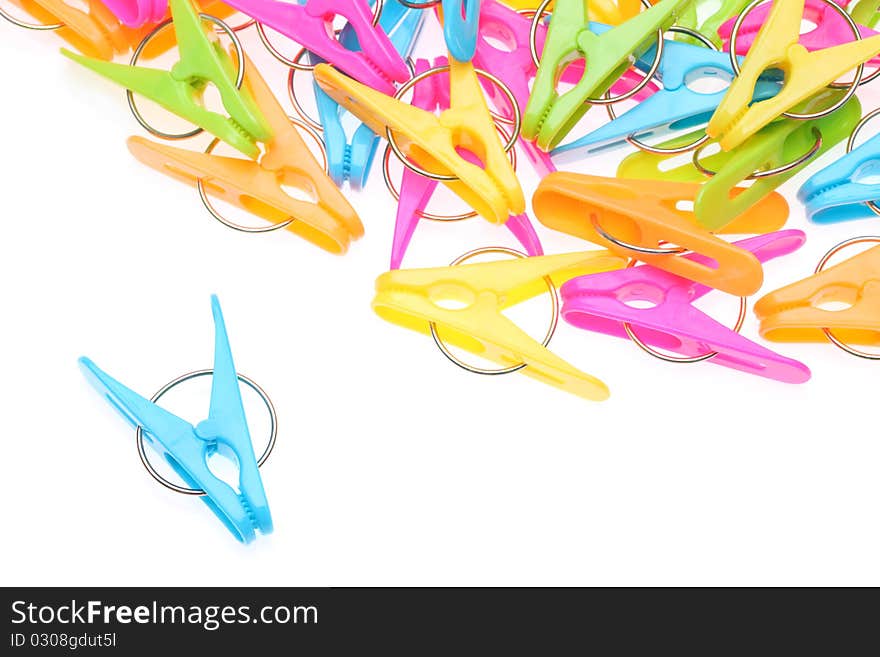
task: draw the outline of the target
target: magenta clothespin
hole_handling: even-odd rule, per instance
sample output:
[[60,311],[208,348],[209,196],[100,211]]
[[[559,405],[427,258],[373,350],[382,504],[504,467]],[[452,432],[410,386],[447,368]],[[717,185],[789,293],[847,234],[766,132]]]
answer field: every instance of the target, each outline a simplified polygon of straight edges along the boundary
[[[844,18],[821,0],[806,0],[803,18],[815,23],[816,27],[800,35],[799,42],[809,51],[819,50],[853,41],[853,32]],[[737,54],[745,55],[757,36],[758,32],[767,18],[772,7],[772,2],[757,7],[747,15],[737,36]],[[737,15],[724,23],[718,29],[718,34],[722,38],[724,49],[729,49],[730,37]],[[857,25],[863,39],[879,33],[863,25]],[[874,64],[880,63],[880,55],[869,61]],[[844,6],[848,3],[837,1],[837,5]]]
[[[713,289],[648,265],[640,265],[632,268],[578,277],[567,282],[561,288],[563,303],[561,314],[566,321],[578,327],[619,337],[628,337],[622,323],[629,324],[634,334],[646,344],[690,357],[717,352],[708,362],[788,383],[801,383],[809,380],[810,372],[806,365],[778,354],[742,336],[716,321],[691,304]],[[784,230],[739,241],[736,245],[751,252],[762,262],[794,252],[805,242],[805,234],[798,230]],[[637,308],[626,304],[634,301],[650,302],[657,304],[649,308]],[[694,254],[682,256],[705,263],[710,259]]]
[[162,21],[168,14],[168,0],[102,0],[103,4],[127,27],[138,28],[148,24],[156,24]]
[[[289,38],[324,60],[365,85],[387,94],[394,94],[394,82],[404,82],[409,79],[409,72],[403,59],[381,27],[372,25],[372,11],[366,0],[307,0],[301,5],[271,0],[224,0],[227,4]],[[346,19],[356,35],[361,50],[356,52],[346,49],[333,35],[333,30],[328,28],[328,22],[338,15]]]
[[[525,108],[530,93],[529,83],[536,76],[537,70],[531,57],[529,41],[531,21],[530,15],[521,13],[502,4],[496,0],[482,0],[477,45],[473,61],[475,67],[493,74],[506,84],[516,99],[521,111]],[[520,138],[519,144],[541,178],[556,169],[548,153],[541,150],[532,142]],[[488,97],[497,110],[509,118],[513,116],[508,99],[496,85],[481,78],[481,82]],[[611,90],[615,95],[627,92],[641,81],[641,76],[629,69]],[[583,76],[583,64],[577,63],[568,67],[564,72],[562,78],[564,82],[575,84]],[[546,24],[541,23],[536,32],[536,50],[542,52],[547,30]],[[652,82],[634,96],[636,100],[643,100],[659,88]],[[492,38],[506,45],[509,49],[499,49],[487,39]]]
[[[418,222],[439,182],[421,175],[405,167],[400,188],[400,197],[397,210],[390,265],[391,270],[399,268]],[[428,111],[443,110],[450,106],[449,79],[447,74],[437,74],[429,77],[414,87],[412,105]],[[530,256],[543,255],[542,245],[528,217],[523,214],[510,217],[505,225],[517,239]],[[416,76],[431,68],[430,62],[425,59],[418,59],[415,64]],[[478,158],[463,150],[460,155],[471,163],[479,164]],[[446,66],[448,62],[444,56],[434,60],[435,67]]]

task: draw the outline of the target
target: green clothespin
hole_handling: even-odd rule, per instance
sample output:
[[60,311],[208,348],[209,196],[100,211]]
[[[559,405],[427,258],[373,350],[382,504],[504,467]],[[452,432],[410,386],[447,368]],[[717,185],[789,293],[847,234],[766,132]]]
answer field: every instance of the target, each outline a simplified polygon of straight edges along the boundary
[[[622,160],[616,176],[628,178],[672,180],[686,182],[705,182],[695,198],[694,211],[697,220],[710,231],[717,232],[835,145],[845,140],[860,119],[861,107],[858,98],[854,97],[839,110],[828,116],[810,122],[784,118],[769,124],[740,146],[728,152],[723,151],[699,159],[702,168],[715,174],[709,177],[691,162],[664,171],[663,162],[682,155],[658,155],[646,152],[635,153]],[[844,90],[827,90],[801,106],[817,108],[828,106],[840,99]],[[780,173],[754,179],[752,185],[737,194],[734,189],[757,172],[770,170],[784,168]],[[703,133],[699,131],[670,140],[662,146],[670,148],[692,142]],[[797,166],[786,167],[803,159]],[[811,157],[804,157],[816,149]]]
[[872,28],[875,28],[880,20],[880,0],[861,0],[851,7],[849,12],[856,23]]
[[[169,0],[180,59],[169,71],[158,69],[112,63],[86,57],[62,48],[62,54],[103,76],[159,104],[164,108],[204,129],[252,158],[260,156],[256,141],[269,141],[271,132],[255,102],[245,90],[238,89],[235,84],[236,67],[232,59],[217,41],[209,39],[203,28],[198,13],[189,0]],[[217,87],[228,116],[208,110],[199,102],[209,82]]]
[[[556,0],[535,81],[523,118],[522,133],[524,138],[535,141],[540,149],[548,151],[557,146],[591,106],[590,98],[598,98],[608,90],[630,65],[630,55],[639,55],[654,43],[658,29],[666,28],[674,22],[679,11],[693,0],[662,0],[649,9],[601,34],[596,34],[589,29],[587,13],[587,0]],[[575,87],[560,96],[556,91],[556,82],[567,64],[578,57],[585,60],[585,72]]]
[[[725,21],[738,14],[749,4],[750,0],[722,0],[720,6],[713,13],[698,24],[698,13],[701,7],[712,4],[714,0],[695,0],[683,10],[677,21],[677,25],[693,29],[699,32],[708,39],[716,46],[721,48],[722,40],[718,33],[718,29]],[[694,45],[704,45],[697,39],[685,34],[674,34],[675,40],[684,42]]]

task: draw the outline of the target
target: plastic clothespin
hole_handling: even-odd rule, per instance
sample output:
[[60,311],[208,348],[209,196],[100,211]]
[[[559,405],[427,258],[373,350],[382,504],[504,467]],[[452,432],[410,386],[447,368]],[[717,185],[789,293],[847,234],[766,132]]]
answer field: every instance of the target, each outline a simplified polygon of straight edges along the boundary
[[[569,152],[568,159],[574,155],[579,159],[584,155],[624,142],[628,136],[641,139],[706,124],[726,92],[726,88],[712,93],[695,92],[688,87],[688,80],[699,77],[716,77],[730,81],[733,77],[729,54],[671,40],[665,40],[663,53],[657,74],[663,85],[662,89],[611,121],[577,140],[552,150],[553,157]],[[777,83],[759,79],[754,90],[754,101],[761,101],[773,96],[781,89]],[[635,62],[638,68],[648,71],[655,56],[657,46],[653,46]]]
[[137,28],[149,24],[155,24],[161,22],[168,13],[168,0],[102,0],[107,7],[123,24],[133,28]]
[[[678,206],[694,200],[700,188],[700,184],[645,180],[631,180],[558,172],[543,178],[533,197],[533,209],[538,220],[547,227],[588,240],[623,256],[636,258],[669,272],[738,296],[747,296],[756,292],[762,284],[763,272],[759,261],[751,254],[717,237],[696,222],[692,212]],[[779,195],[773,192],[725,227],[724,232],[734,234],[751,234],[771,232],[783,226],[788,214],[787,202]],[[685,250],[689,250],[715,263],[714,268],[696,260],[676,256]],[[603,236],[600,231],[611,237],[614,241]],[[674,246],[660,249],[666,243]]]
[[438,16],[442,24],[445,43],[450,56],[460,61],[469,62],[473,57],[476,46],[479,20],[481,9],[481,0],[443,0],[437,7]]
[[[772,292],[761,298],[756,304],[754,310],[760,322],[759,333],[765,339],[776,342],[824,342],[828,340],[824,329],[832,331],[835,338],[845,344],[880,345],[880,246],[875,246],[821,272]],[[828,310],[818,307],[827,302],[843,302],[851,305],[843,310]]]
[[[390,269],[394,270],[399,268],[418,222],[438,185],[438,181],[425,177],[404,167],[400,190],[392,248]],[[449,106],[449,93],[448,74],[439,74],[425,79],[422,85],[415,86],[411,105],[432,112],[436,110],[444,111]],[[543,250],[539,239],[527,215],[523,213],[509,218],[505,225],[520,242],[528,255],[532,256],[543,255]],[[420,75],[431,67],[431,63],[424,59],[418,59],[415,63],[415,74]],[[448,61],[444,56],[433,61],[436,67],[446,66]],[[471,154],[465,152],[461,155],[477,166],[477,161]]]
[[[443,182],[482,216],[493,223],[505,223],[510,216],[525,213],[525,201],[522,189],[495,129],[472,64],[451,59],[449,75],[450,87],[450,108],[438,116],[389,97],[349,78],[326,64],[319,64],[315,69],[315,78],[327,94],[370,127],[377,135],[386,136],[386,130],[392,130],[402,150],[421,167],[436,174],[457,176],[455,180]],[[472,151],[483,164],[478,166],[463,158],[456,148]]]
[[[707,126],[707,134],[718,139],[723,150],[732,150],[772,121],[822,90],[837,78],[880,53],[880,35],[866,39],[810,52],[799,43],[801,19],[805,0],[775,0],[765,22],[743,62],[740,74],[732,83]],[[785,72],[782,90],[772,98],[758,103],[750,104],[753,91],[758,79],[769,68],[780,68]]]
[[[852,17],[858,24],[873,28],[877,26],[880,21],[880,0],[859,0],[850,8],[849,12]],[[839,5],[844,6],[844,2],[838,2]]]
[[133,43],[137,41],[134,33],[122,26],[110,10],[98,0],[88,0],[83,4],[74,6],[63,0],[12,0],[19,6],[43,24],[64,24],[61,28],[55,30],[56,34],[74,48],[87,56],[107,61],[111,60],[118,54],[124,54],[130,51]]
[[[272,520],[251,440],[221,309],[216,296],[211,297],[215,329],[215,348],[211,398],[208,419],[195,426],[163,409],[123,385],[102,371],[89,358],[80,358],[79,363],[90,382],[132,426],[141,427],[147,442],[165,459],[188,486],[206,492],[202,499],[239,541],[248,543],[254,540],[258,531],[265,535],[273,532]],[[213,474],[207,463],[208,457],[217,452],[222,454],[232,452],[239,468],[239,484],[237,490]]]
[[[205,33],[197,12],[189,0],[169,0],[181,59],[169,71],[138,66],[134,67],[89,58],[61,49],[64,55],[103,76],[157,103],[166,109],[204,129],[252,158],[259,156],[258,141],[269,141],[271,134],[258,107],[245,91],[237,89],[235,83],[235,69],[231,59],[216,40],[212,41]],[[206,109],[201,102],[201,97],[208,83],[214,83],[229,117]]]
[[[285,228],[324,249],[337,254],[345,253],[351,241],[363,236],[364,228],[356,212],[315,159],[253,63],[245,57],[245,87],[262,108],[274,135],[265,145],[265,152],[259,162],[186,150],[138,137],[129,137],[128,148],[138,160],[160,172],[194,186],[201,180],[207,193],[271,222],[276,223],[293,219]],[[282,185],[296,187],[308,193],[314,198],[313,202],[295,199],[285,192]]]
[[[814,23],[815,27],[799,35],[799,43],[809,51],[813,51],[853,41],[854,35],[847,21],[822,0],[806,0],[803,18]],[[761,27],[766,20],[770,10],[770,5],[759,5],[744,20],[737,36],[737,53],[743,55],[747,53]],[[719,33],[723,39],[725,49],[729,49],[730,36],[736,21],[735,17],[719,27]],[[857,25],[863,39],[877,34],[877,32],[863,25]],[[878,64],[878,58],[874,57],[870,62]],[[842,8],[845,3],[838,3]]]
[[[304,0],[303,4],[291,4],[275,0],[223,0],[240,11],[303,46],[309,51],[370,87],[387,94],[393,94],[395,89],[394,82],[405,82],[409,77],[409,72],[403,59],[395,49],[387,35],[381,28],[372,25],[373,15],[367,0]],[[332,28],[328,28],[328,22],[335,16],[342,16],[355,32],[360,47],[358,51],[349,50],[334,38]]]
[[[715,10],[700,22],[700,16],[706,7],[715,6],[714,0],[695,0],[683,9],[675,24],[695,30],[717,46],[721,46],[722,40],[717,29],[729,18],[739,13],[749,4],[749,0],[722,0]],[[676,41],[698,45],[700,41],[687,34],[675,34]]]
[[877,213],[868,204],[880,200],[880,184],[873,182],[862,182],[880,174],[880,134],[878,134],[810,177],[798,191],[798,199],[804,204],[807,217],[817,223],[831,223],[876,217]]
[[[529,84],[538,71],[531,58],[529,40],[531,19],[495,0],[482,0],[477,45],[473,60],[475,67],[493,74],[505,83],[516,99],[521,112],[525,111],[530,93]],[[549,154],[536,146],[533,142],[522,139],[517,144],[528,158],[541,178],[556,169]],[[508,119],[513,117],[509,101],[497,86],[487,81],[481,81],[486,95],[498,111],[503,113]],[[622,79],[612,86],[612,93],[624,93],[641,81],[641,76],[627,69]],[[574,84],[583,74],[583,66],[572,65],[563,71],[562,80]],[[542,52],[547,30],[546,24],[540,23],[536,33],[536,45],[538,52]],[[652,82],[634,96],[636,100],[643,100],[656,91],[657,86]],[[489,39],[494,39],[506,44],[510,49],[500,49]]]
[[[839,110],[831,115],[813,120],[780,119],[765,127],[741,145],[730,151],[722,151],[700,159],[701,167],[715,174],[707,179],[706,174],[695,166],[692,161],[673,169],[661,170],[662,164],[675,156],[641,152],[630,155],[619,166],[617,174],[622,177],[700,182],[705,181],[695,199],[694,212],[698,221],[711,231],[718,231],[847,137],[859,120],[860,106],[858,99],[853,97]],[[838,90],[827,90],[813,99],[816,106],[828,105],[829,99],[838,98],[844,93]],[[775,174],[755,178],[748,188],[737,187],[759,172],[784,169]],[[675,148],[677,142],[667,142],[663,148]],[[688,144],[696,135],[691,135],[681,141]]]
[[[590,0],[588,13],[591,20],[610,25],[618,25],[639,13],[642,7],[640,0]],[[541,5],[541,0],[500,0],[507,6],[517,10],[535,10]]]
[[[598,98],[616,82],[628,67],[630,54],[640,54],[657,32],[673,23],[678,13],[690,0],[662,0],[647,10],[600,35],[592,32],[587,20],[586,2],[582,0],[556,0],[535,82],[524,114],[522,133],[524,138],[536,141],[538,147],[545,151],[555,148],[591,107],[590,98]],[[578,57],[585,60],[585,72],[576,85],[561,95],[556,92],[557,80],[568,63]]]
[[[639,265],[632,268],[584,276],[570,280],[561,289],[563,304],[561,314],[568,323],[581,328],[623,338],[629,338],[623,324],[627,323],[644,343],[690,358],[716,352],[708,362],[787,383],[801,383],[809,380],[810,372],[806,365],[775,353],[731,330],[694,306],[693,302],[710,292],[711,288],[648,265]],[[786,255],[800,248],[807,238],[801,230],[787,230],[736,241],[735,246],[751,253],[761,262]],[[694,254],[682,257],[706,264],[707,258]],[[636,307],[629,304],[635,301],[651,302],[657,305],[649,307]]]
[[[350,142],[341,120],[345,110],[321,89],[316,80],[313,84],[318,114],[321,121],[328,160],[328,172],[336,184],[341,188],[347,180],[353,189],[359,190],[366,184],[380,139],[369,127],[361,123],[353,132]],[[409,56],[421,30],[425,14],[420,10],[407,8],[396,0],[386,0],[380,19],[379,25],[388,35],[394,48],[405,58]],[[355,31],[349,26],[345,26],[339,38],[341,44],[352,51],[360,48]],[[310,54],[312,64],[317,64],[321,59]]]
[[[503,310],[545,292],[548,277],[556,286],[575,276],[620,268],[626,262],[604,250],[425,269],[401,270],[384,273],[376,280],[376,295],[372,304],[374,311],[386,321],[430,335],[432,324],[442,340],[505,367],[525,363],[522,373],[548,384],[591,400],[605,400],[609,394],[608,388],[600,380],[582,372],[558,357],[527,334],[503,314]],[[460,302],[464,307],[453,309],[442,306],[445,300]]]

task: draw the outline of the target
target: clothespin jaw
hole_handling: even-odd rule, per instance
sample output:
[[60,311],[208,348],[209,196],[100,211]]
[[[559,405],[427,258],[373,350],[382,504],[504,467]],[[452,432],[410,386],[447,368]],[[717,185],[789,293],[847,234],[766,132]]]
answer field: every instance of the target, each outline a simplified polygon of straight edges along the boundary
[[880,184],[861,181],[880,174],[880,133],[811,176],[798,191],[798,199],[804,204],[807,217],[812,221],[818,223],[829,223],[868,218],[878,216],[868,204],[880,200]]
[[[271,134],[257,106],[247,93],[235,87],[235,70],[229,57],[217,41],[209,39],[190,0],[169,0],[181,59],[168,71],[143,67],[135,67],[87,58],[62,49],[64,55],[103,76],[158,103],[166,109],[201,127],[252,158],[260,155],[256,142],[269,140]],[[206,109],[199,101],[207,83],[213,83],[219,92],[228,117]]]
[[473,57],[476,46],[479,20],[481,5],[481,0],[443,0],[437,10],[442,23],[445,43],[450,56],[462,62],[469,62]]
[[[643,139],[707,123],[726,91],[722,90],[711,93],[692,91],[686,83],[692,77],[718,77],[732,79],[733,73],[728,53],[710,50],[704,47],[665,39],[663,54],[657,76],[662,80],[663,88],[639,103],[615,119],[575,141],[560,146],[553,150],[554,156],[575,152],[579,160],[584,154],[606,149],[610,145],[623,143],[628,136]],[[754,101],[769,99],[779,91],[779,84],[759,79],[754,89]],[[638,68],[648,71],[656,53],[656,45],[652,47],[635,62]]]
[[[678,208],[679,204],[693,199],[699,188],[699,184],[640,180],[626,180],[559,172],[543,178],[533,197],[533,209],[538,220],[546,226],[590,241],[625,257],[635,257],[659,268],[738,296],[749,296],[759,289],[763,280],[762,266],[753,255],[715,236],[697,223],[692,212]],[[727,226],[727,232],[749,233],[758,231],[746,229],[747,224],[768,221],[762,216],[775,200],[766,205],[757,204],[737,220],[738,227]],[[674,248],[687,249],[714,261],[714,266],[702,264],[699,260],[677,257]],[[603,236],[598,229],[617,240],[619,244]],[[660,249],[668,242],[676,247]],[[621,244],[629,244],[640,250],[625,247]]]
[[[609,393],[604,383],[574,367],[553,354],[503,315],[501,311],[546,290],[546,277],[558,284],[574,276],[622,267],[625,261],[605,251],[597,251],[425,269],[399,270],[385,273],[377,279],[373,309],[383,320],[430,335],[432,324],[443,341],[506,367],[526,363],[523,373],[545,383],[591,400],[605,400]],[[455,301],[465,306],[454,310],[442,305],[446,301]]]
[[[252,446],[222,314],[216,297],[212,296],[212,310],[215,322],[215,357],[209,418],[195,426],[161,408],[128,388],[102,371],[89,358],[80,358],[79,363],[88,380],[132,426],[142,428],[146,440],[169,464],[188,486],[206,492],[202,499],[239,541],[248,543],[255,539],[256,530],[268,535],[273,529],[270,511]],[[214,475],[208,466],[207,458],[217,452],[233,456],[239,468],[239,485],[234,488]]]
[[[861,112],[859,101],[854,96],[839,110],[830,115],[811,121],[784,119],[768,125],[746,142],[731,151],[724,153],[719,163],[710,165],[716,173],[702,187],[696,197],[694,208],[697,219],[710,230],[718,231],[762,198],[801,171],[812,161],[846,138],[858,122]],[[816,150],[813,157],[780,173],[755,180],[751,186],[737,193],[737,187],[756,172],[780,167],[796,161],[812,150]],[[824,98],[824,103],[833,102],[842,95],[841,91],[831,90],[820,95]]]
[[[742,65],[740,73],[728,89],[706,129],[708,135],[718,139],[723,150],[732,150],[779,116],[808,100],[846,72],[871,59],[880,52],[880,35],[873,37],[811,52],[798,43],[804,0],[776,0]],[[758,80],[767,68],[780,68],[784,74],[783,87],[775,97],[759,103],[750,104],[753,91]]]
[[[629,338],[623,324],[629,325],[643,343],[677,353],[688,359],[715,352],[710,362],[746,372],[789,383],[800,383],[809,379],[810,371],[805,365],[775,353],[751,341],[716,321],[694,306],[694,302],[712,289],[649,265],[639,265],[632,268],[580,277],[569,281],[562,288],[563,305],[562,316],[568,322],[578,327],[622,338]],[[751,253],[761,262],[793,252],[805,242],[805,235],[802,231],[788,230],[738,241],[736,246]],[[647,301],[655,304],[650,307],[637,307],[631,304],[636,301]],[[706,258],[690,253],[683,258],[705,262]]]
[[[357,82],[324,64],[315,67],[315,78],[325,92],[366,124],[378,135],[385,136],[388,128],[394,133],[402,150],[421,167],[441,175],[455,175],[457,180],[444,183],[483,217],[494,223],[504,223],[511,214],[519,214],[525,211],[525,202],[520,184],[507,157],[493,124],[472,65],[451,59],[449,63],[451,108],[438,116],[384,95]],[[455,148],[463,148],[474,153],[484,166],[477,166],[460,156]]]
[[[719,27],[731,17],[738,14],[749,4],[750,0],[722,0],[717,9],[700,23],[698,15],[703,6],[710,4],[701,0],[695,0],[686,6],[676,22],[680,26],[694,29],[710,40],[714,45],[720,48],[722,39],[718,32]],[[698,46],[698,41],[689,35],[683,34],[676,34],[676,40]]]
[[[285,228],[331,253],[345,253],[352,240],[360,238],[365,231],[357,214],[345,197],[325,173],[307,147],[255,66],[245,57],[245,90],[262,107],[273,136],[265,145],[265,152],[259,162],[186,150],[136,137],[128,139],[129,149],[138,160],[165,174],[194,186],[201,180],[207,193],[273,223],[290,221]],[[281,186],[290,186],[303,190],[312,197],[312,201],[294,199]]]
[[[765,339],[776,342],[824,342],[828,339],[823,329],[832,330],[835,337],[845,344],[880,345],[880,246],[876,246],[818,273],[768,294],[757,302],[754,309],[760,322],[759,333]],[[829,302],[845,302],[851,306],[841,310],[826,310],[819,306]]]
[[123,28],[110,10],[98,0],[86,0],[84,7],[74,6],[63,0],[13,0],[13,3],[19,6],[38,21],[47,25],[60,23],[64,26],[54,31],[57,35],[78,51],[90,57],[108,61],[113,59],[116,54],[123,54],[130,50],[133,37],[130,30]]
[[[353,190],[360,190],[367,182],[380,139],[367,125],[359,124],[349,140],[342,122],[343,109],[323,91],[317,81],[312,80],[318,113],[321,122],[328,161],[328,173],[338,187],[342,187],[347,180]],[[402,57],[408,57],[423,26],[425,13],[420,10],[409,9],[395,0],[387,0],[381,15],[379,25],[388,35],[394,47]],[[360,48],[355,31],[348,24],[342,31],[339,38],[341,45],[355,52]],[[310,53],[311,63],[316,64],[323,60]]]
[[[522,135],[525,139],[534,140],[542,150],[548,151],[557,146],[590,108],[589,98],[597,98],[610,88],[629,66],[629,56],[634,53],[638,56],[658,30],[672,24],[681,8],[692,0],[662,0],[649,9],[600,35],[591,31],[587,23],[587,13],[583,0],[556,0],[537,74],[523,119]],[[574,87],[561,95],[556,92],[557,80],[573,57],[583,58],[586,62],[583,76]]]
[[[403,59],[393,46],[387,35],[381,28],[372,26],[373,16],[367,0],[306,0],[301,4],[290,4],[273,0],[225,0],[229,4],[262,24],[268,26],[298,43],[314,54],[365,84],[386,94],[394,94],[394,82],[404,82],[409,78],[409,72]],[[360,48],[356,51],[346,48],[334,37],[332,28],[328,29],[327,20],[341,15],[356,34]]]
[[109,10],[125,25],[132,28],[138,28],[148,24],[156,24],[162,21],[168,12],[168,0],[102,0]]

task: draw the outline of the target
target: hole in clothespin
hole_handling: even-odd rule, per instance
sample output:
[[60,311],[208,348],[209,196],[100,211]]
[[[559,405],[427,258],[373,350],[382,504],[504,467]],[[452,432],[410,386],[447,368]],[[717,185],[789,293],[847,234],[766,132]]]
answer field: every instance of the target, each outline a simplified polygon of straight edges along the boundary
[[859,290],[853,286],[842,284],[838,284],[829,286],[821,290],[819,293],[809,300],[811,306],[817,309],[832,312],[840,312],[848,309],[852,307],[858,299],[859,295]]
[[851,177],[852,182],[865,185],[873,185],[880,184],[880,161],[870,161],[858,167]]
[[801,18],[800,25],[800,35],[804,35],[812,32],[818,28],[818,23],[810,16],[805,15]]
[[562,62],[557,72],[557,77],[554,85],[557,94],[561,95],[574,88],[580,80],[584,73],[586,62],[585,58],[576,55],[572,55]]
[[443,309],[450,310],[461,310],[472,306],[476,300],[476,296],[474,292],[468,288],[460,285],[451,284],[445,285],[440,284],[431,288],[429,292],[429,297],[432,303]]
[[689,90],[695,93],[702,94],[715,94],[729,87],[733,79],[731,75],[724,70],[712,67],[706,67],[689,72],[685,77],[684,83]]
[[218,441],[214,450],[209,451],[206,455],[206,464],[211,473],[218,479],[230,486],[236,493],[240,493],[240,464],[236,453],[227,445],[221,441]]
[[675,207],[676,210],[687,212],[694,212],[694,201],[691,199],[683,199],[676,202]]
[[504,52],[513,52],[517,45],[517,41],[513,33],[506,25],[495,23],[490,23],[483,30],[481,25],[482,32],[479,37],[495,49]]

